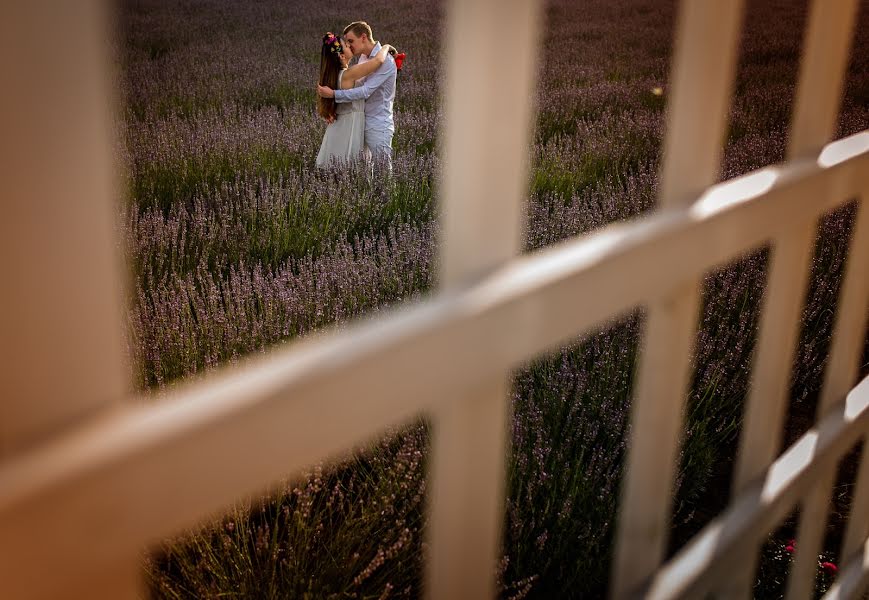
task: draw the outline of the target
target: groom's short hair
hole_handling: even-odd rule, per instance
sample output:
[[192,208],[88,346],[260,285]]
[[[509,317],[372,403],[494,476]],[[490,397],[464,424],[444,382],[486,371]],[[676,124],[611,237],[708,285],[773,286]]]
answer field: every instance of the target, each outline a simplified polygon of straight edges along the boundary
[[351,31],[355,36],[360,37],[364,34],[368,37],[369,40],[373,41],[373,36],[371,27],[365,21],[356,21],[346,26],[343,31],[344,36]]

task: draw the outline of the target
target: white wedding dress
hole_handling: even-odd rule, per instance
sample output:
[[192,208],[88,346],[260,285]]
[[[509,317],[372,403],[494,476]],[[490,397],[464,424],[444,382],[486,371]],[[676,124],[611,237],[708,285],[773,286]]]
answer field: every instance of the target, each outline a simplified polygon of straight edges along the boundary
[[[336,103],[336,120],[327,126],[316,161],[316,167],[325,167],[334,161],[346,164],[347,162],[357,159],[363,150],[365,121],[364,100],[359,100],[349,103]],[[339,72],[337,88],[340,88],[344,70]],[[356,86],[360,85],[362,81],[357,81]]]

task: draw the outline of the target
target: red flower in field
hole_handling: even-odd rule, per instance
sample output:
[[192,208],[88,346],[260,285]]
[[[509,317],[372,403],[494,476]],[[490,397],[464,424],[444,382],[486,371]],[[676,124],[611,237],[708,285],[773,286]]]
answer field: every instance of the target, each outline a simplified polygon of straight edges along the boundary
[[406,57],[406,53],[397,53],[394,58],[397,68],[399,72],[402,68],[402,64]]
[[838,567],[834,563],[830,562],[824,562],[819,566],[831,575],[835,575],[838,571]]

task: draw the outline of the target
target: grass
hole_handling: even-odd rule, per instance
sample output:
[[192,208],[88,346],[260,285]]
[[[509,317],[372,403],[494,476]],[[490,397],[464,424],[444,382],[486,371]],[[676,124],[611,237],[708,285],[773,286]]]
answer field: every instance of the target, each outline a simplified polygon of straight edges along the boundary
[[[314,173],[297,176],[301,169],[296,157],[269,149],[261,149],[246,156],[241,164],[222,156],[210,159],[200,168],[176,169],[155,167],[137,180],[132,193],[140,207],[133,215],[132,229],[149,221],[163,227],[178,222],[188,233],[175,233],[171,239],[172,253],[166,256],[166,243],[152,246],[131,256],[134,274],[157,281],[167,276],[191,273],[203,262],[210,272],[227,275],[230,267],[243,261],[275,271],[292,259],[316,258],[334,249],[337,244],[381,234],[398,225],[428,223],[433,217],[433,183],[429,177],[396,176],[385,182],[369,179],[363,170],[354,174]],[[197,223],[210,223],[216,210],[223,224],[191,232]],[[351,203],[339,200],[352,192],[356,196]],[[323,188],[332,190],[332,194],[322,194]],[[220,236],[218,229],[231,229]],[[189,199],[182,203],[177,198]]]

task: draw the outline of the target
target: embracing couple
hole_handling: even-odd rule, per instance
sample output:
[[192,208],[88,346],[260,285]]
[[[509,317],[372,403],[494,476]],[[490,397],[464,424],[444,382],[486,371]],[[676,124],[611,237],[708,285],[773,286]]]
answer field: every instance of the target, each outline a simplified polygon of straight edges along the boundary
[[[365,158],[391,171],[392,139],[394,133],[393,104],[395,96],[397,71],[403,56],[394,57],[394,47],[374,41],[371,28],[366,22],[358,21],[346,26],[341,37],[329,32],[323,37],[321,58],[320,79],[317,89],[318,97],[318,113],[328,124],[316,162],[317,167],[325,167],[333,163],[346,164],[363,154]],[[358,62],[350,67],[352,57],[358,57]]]

